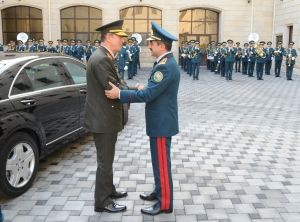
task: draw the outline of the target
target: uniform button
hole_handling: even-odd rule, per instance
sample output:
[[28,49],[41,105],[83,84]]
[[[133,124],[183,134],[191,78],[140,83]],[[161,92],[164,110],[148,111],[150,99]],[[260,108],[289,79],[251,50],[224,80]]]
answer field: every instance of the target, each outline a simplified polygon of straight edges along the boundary
[[114,108],[113,104],[112,107],[113,108]]

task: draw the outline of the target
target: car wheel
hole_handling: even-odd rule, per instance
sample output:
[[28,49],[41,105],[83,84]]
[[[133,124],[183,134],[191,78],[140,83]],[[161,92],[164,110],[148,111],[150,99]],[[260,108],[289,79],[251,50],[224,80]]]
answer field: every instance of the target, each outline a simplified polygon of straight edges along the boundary
[[0,151],[0,189],[5,195],[13,197],[19,195],[23,193],[30,188],[34,179],[36,175],[39,163],[39,155],[36,142],[31,136],[27,134],[22,132],[18,132],[9,138],[4,146]]

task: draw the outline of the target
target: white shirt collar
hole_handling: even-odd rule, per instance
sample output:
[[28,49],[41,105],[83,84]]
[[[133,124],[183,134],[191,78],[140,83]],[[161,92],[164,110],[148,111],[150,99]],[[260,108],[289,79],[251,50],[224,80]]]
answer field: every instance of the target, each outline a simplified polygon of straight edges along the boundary
[[173,53],[169,51],[165,53],[158,57],[156,61],[158,63],[162,58],[168,54]]

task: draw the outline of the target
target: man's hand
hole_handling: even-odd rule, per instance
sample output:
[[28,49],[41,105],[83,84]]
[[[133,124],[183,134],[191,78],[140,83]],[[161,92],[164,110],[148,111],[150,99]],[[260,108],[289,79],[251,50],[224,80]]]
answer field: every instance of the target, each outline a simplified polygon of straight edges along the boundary
[[136,89],[139,90],[143,90],[145,87],[143,84],[139,83],[138,82],[135,86]]
[[120,90],[118,87],[113,84],[114,83],[109,82],[109,85],[113,88],[109,90],[105,90],[105,94],[107,98],[111,99],[115,99],[119,98]]

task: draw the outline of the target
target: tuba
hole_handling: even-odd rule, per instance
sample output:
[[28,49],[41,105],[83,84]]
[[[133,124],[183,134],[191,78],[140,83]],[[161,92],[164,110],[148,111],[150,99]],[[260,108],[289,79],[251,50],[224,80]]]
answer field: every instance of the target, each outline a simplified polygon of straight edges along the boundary
[[255,52],[257,56],[263,59],[266,58],[266,54],[263,49],[263,48],[256,46],[255,48]]

